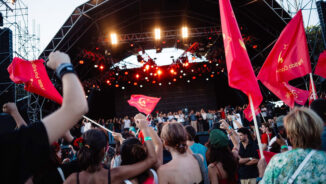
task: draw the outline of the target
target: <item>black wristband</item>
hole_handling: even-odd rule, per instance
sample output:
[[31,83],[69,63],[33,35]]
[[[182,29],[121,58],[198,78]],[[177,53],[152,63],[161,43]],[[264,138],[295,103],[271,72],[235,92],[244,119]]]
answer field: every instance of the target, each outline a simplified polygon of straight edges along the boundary
[[68,63],[64,63],[60,65],[56,70],[56,74],[58,78],[62,79],[63,75],[69,73],[75,73],[74,69],[72,64]]

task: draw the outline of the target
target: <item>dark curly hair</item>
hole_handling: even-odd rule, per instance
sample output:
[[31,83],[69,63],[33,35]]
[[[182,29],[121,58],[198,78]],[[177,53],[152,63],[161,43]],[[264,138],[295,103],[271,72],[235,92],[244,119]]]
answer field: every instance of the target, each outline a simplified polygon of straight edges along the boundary
[[[147,151],[146,149],[137,138],[128,138],[122,143],[120,152],[121,156],[121,165],[129,165],[134,164],[141,161],[145,160],[147,157]],[[137,176],[138,183],[144,183],[149,176],[149,170],[148,170]]]
[[229,146],[222,147],[220,148],[216,148],[211,145],[209,141],[206,145],[208,149],[207,148],[206,156],[208,164],[212,163],[216,163],[221,162],[224,170],[226,171],[227,175],[227,179],[230,183],[233,182],[235,183],[236,181],[236,175],[238,168],[238,161],[236,157],[233,154],[229,147]]

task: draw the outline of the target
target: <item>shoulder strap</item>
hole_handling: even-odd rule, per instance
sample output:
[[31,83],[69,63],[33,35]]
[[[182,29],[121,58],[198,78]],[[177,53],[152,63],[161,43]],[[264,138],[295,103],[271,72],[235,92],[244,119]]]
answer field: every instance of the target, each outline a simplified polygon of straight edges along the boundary
[[78,171],[76,176],[77,178],[77,184],[79,184],[79,172]]
[[203,181],[204,184],[209,184],[208,173],[206,172],[204,164],[202,158],[197,154],[193,154],[193,155],[197,161],[198,161],[202,177]]
[[156,184],[160,183],[158,181],[158,177],[156,171],[152,169],[149,170],[152,172],[154,179],[155,184]]
[[288,184],[292,184],[300,172],[307,163],[311,157],[316,151],[317,150],[312,150],[305,158],[302,163],[301,163],[297,169],[291,177],[288,182]]
[[63,182],[65,181],[65,177],[63,172],[61,168],[59,167],[57,167],[57,169],[61,178]]

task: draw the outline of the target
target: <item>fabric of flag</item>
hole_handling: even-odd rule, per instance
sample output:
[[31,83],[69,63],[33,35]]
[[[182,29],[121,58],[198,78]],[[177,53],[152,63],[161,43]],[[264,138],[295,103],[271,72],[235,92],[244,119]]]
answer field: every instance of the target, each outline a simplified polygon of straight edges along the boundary
[[[228,74],[229,86],[240,90],[248,96],[251,96],[253,103],[254,108],[256,113],[263,99],[257,80],[255,75],[244,43],[232,8],[229,0],[219,0],[220,14],[224,45],[226,61]],[[250,119],[251,112],[250,108],[250,104],[249,104],[246,111],[245,116],[249,121]]]
[[151,113],[155,108],[157,104],[160,100],[162,98],[151,97],[143,95],[131,95],[130,101],[129,99],[128,101],[129,105],[137,108],[139,112],[143,112],[144,113],[147,115]]
[[[271,160],[273,156],[277,154],[277,153],[265,151],[263,151],[264,157],[267,164],[268,164],[270,160]],[[259,158],[261,158],[259,150],[257,150],[258,154],[259,154]]]
[[310,82],[309,89],[309,107],[310,105],[315,99],[316,98],[317,99],[318,98],[317,94],[315,94],[316,96],[314,99],[314,95],[313,91],[315,91],[315,93],[317,93],[314,82]]
[[289,85],[289,81],[306,75],[311,72],[311,67],[306,37],[303,22],[301,9],[292,20],[288,24],[284,29],[281,34],[267,58],[258,75],[258,79],[272,92],[278,97],[286,104],[292,108],[294,107],[294,103],[304,105],[308,98],[310,92]]
[[326,78],[326,50],[322,52],[319,57],[315,70],[315,74],[320,76],[324,78]]
[[15,57],[10,65],[8,66],[7,71],[9,72],[10,78],[14,83],[21,84],[23,83],[25,86],[25,90],[36,94],[52,100],[57,103],[62,104],[62,97],[56,89],[49,78],[46,71],[44,64],[44,60],[40,59],[40,60],[29,61],[16,57]]

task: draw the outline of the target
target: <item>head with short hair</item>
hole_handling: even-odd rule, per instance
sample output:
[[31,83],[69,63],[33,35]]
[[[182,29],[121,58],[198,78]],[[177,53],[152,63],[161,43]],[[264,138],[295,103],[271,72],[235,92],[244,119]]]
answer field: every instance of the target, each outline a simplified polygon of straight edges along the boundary
[[182,154],[186,152],[187,148],[187,143],[186,145],[187,137],[187,133],[183,126],[179,123],[175,122],[173,122],[165,125],[164,125],[161,133],[161,137],[165,146],[171,147],[173,149]]
[[196,136],[196,131],[192,126],[188,125],[184,127],[186,128],[185,129],[187,133],[187,140],[190,141],[194,141]]
[[287,135],[294,148],[302,148],[307,149],[305,148],[319,149],[321,145],[321,136],[323,129],[323,123],[320,117],[313,111],[309,109],[304,107],[299,107],[301,108],[296,107],[291,111],[284,117],[284,126],[286,130]]
[[241,142],[245,142],[250,139],[251,135],[249,130],[247,128],[243,127],[239,129],[238,130],[238,131],[240,139]]

